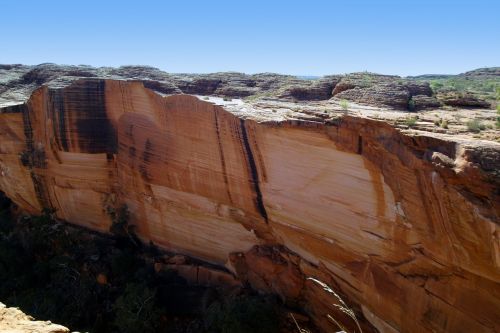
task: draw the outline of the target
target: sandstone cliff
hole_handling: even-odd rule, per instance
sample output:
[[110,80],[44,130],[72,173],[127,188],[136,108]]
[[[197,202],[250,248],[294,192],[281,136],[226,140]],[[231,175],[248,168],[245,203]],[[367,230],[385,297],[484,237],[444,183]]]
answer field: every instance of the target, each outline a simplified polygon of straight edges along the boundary
[[89,78],[38,87],[26,103],[0,108],[0,190],[26,211],[39,214],[43,208],[53,208],[60,219],[106,233],[112,224],[109,212],[123,204],[128,206],[139,236],[144,240],[227,267],[239,278],[261,291],[277,293],[288,303],[303,306],[324,331],[332,330],[325,314],[332,314],[351,328],[353,323],[333,306],[330,298],[306,277],[316,277],[344,295],[363,322],[365,332],[497,332],[500,328],[500,254],[499,227],[500,201],[500,144],[468,137],[401,129],[382,121],[359,116],[339,115],[344,112],[327,103],[300,105],[230,102],[187,95],[164,96],[147,88],[143,80],[128,81]]

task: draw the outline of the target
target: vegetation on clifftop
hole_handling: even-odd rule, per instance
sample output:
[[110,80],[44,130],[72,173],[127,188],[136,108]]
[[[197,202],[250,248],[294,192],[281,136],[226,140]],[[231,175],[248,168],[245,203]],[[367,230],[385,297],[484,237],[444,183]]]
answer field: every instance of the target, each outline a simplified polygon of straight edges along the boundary
[[425,75],[414,77],[414,79],[421,81],[429,81],[431,88],[435,94],[448,91],[455,91],[459,93],[468,93],[481,99],[494,103],[498,101],[498,96],[500,93],[500,68],[496,67],[490,68],[481,68],[458,75]]

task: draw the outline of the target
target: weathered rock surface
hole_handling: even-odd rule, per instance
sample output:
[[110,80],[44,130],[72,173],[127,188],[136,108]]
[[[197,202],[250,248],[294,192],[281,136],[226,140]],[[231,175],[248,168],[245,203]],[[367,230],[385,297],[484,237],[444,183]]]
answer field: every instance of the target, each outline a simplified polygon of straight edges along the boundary
[[[408,110],[413,108],[410,103],[410,99],[414,96],[432,96],[432,91],[428,83],[403,79],[397,76],[383,75],[368,73],[354,73],[343,76],[333,90],[332,95],[338,98],[361,103],[379,106],[384,106],[402,110]],[[422,109],[431,105],[427,103],[420,105]]]
[[106,67],[96,68],[88,66],[61,66],[53,64],[42,64],[35,66],[13,65],[0,65],[0,104],[10,103],[14,104],[26,100],[33,91],[41,85],[50,82],[54,86],[67,84],[79,78],[86,77],[96,77],[114,79],[133,79],[144,82],[144,86],[163,94],[179,94],[212,95],[230,97],[242,97],[255,96],[276,97],[301,100],[326,100],[332,97],[332,91],[340,76],[326,76],[318,80],[308,80],[300,79],[294,76],[268,73],[250,75],[234,72],[203,74],[169,74],[153,67],[141,66],[125,66],[118,68],[110,68]]
[[434,109],[439,108],[441,104],[436,98],[432,96],[420,95],[416,95],[412,96],[411,101],[413,101],[413,104],[414,110]]
[[333,91],[333,96],[343,91],[355,88],[368,88],[380,84],[385,84],[394,82],[400,78],[398,76],[388,75],[383,75],[366,72],[362,73],[355,73],[349,74],[342,78]]
[[70,331],[66,327],[46,321],[35,321],[32,317],[28,316],[18,309],[16,308],[9,308],[0,302],[0,332],[11,333],[66,333]]
[[298,100],[326,100],[332,97],[332,91],[336,85],[340,80],[340,76],[329,76],[316,80],[304,81],[299,84],[298,83],[292,84],[282,90],[284,91],[278,96],[281,98],[290,98]]
[[398,109],[407,110],[409,107],[410,93],[400,85],[390,83],[386,84],[385,83],[366,88],[355,87],[351,89],[345,90],[335,95],[338,98],[365,104],[389,106]]
[[[153,67],[143,66],[124,66],[117,68],[106,67],[96,68],[88,66],[63,66],[52,64],[42,64],[36,66],[14,65],[0,65],[0,104],[14,104],[25,101],[32,92],[42,84],[50,83],[54,86],[59,85],[63,86],[79,78],[88,77],[115,79],[135,79],[143,82],[145,87],[163,94],[179,94],[210,95],[233,98],[256,97],[275,98],[302,101],[313,101],[326,100],[335,97],[359,103],[404,110],[413,109],[409,99],[419,100],[419,106],[415,110],[437,108],[442,104],[460,107],[474,107],[489,108],[491,104],[470,93],[460,93],[456,91],[441,91],[435,96],[428,82],[422,81],[426,77],[430,80],[440,76],[428,76],[404,78],[398,76],[377,74],[365,72],[342,75],[331,75],[312,80],[299,78],[295,76],[266,73],[250,75],[234,72],[203,74],[170,74]],[[478,80],[484,78],[485,80],[496,79],[500,70],[496,67],[467,72],[458,76]]]
[[[228,267],[240,278],[259,290],[277,293],[288,303],[304,306],[323,331],[332,330],[325,314],[334,314],[351,329],[353,323],[339,313],[323,290],[308,280],[311,276],[327,283],[345,297],[363,323],[365,332],[494,332],[499,330],[500,288],[499,220],[500,210],[500,145],[494,142],[467,140],[444,135],[399,130],[384,122],[357,117],[334,118],[311,111],[314,107],[303,104],[301,112],[286,112],[276,106],[271,109],[238,101],[217,105],[189,95],[164,96],[144,87],[145,76],[133,81],[102,79],[58,80],[35,90],[27,103],[0,109],[0,190],[26,211],[38,213],[44,208],[54,208],[58,218],[104,232],[111,226],[108,210],[126,203],[139,236],[160,246]],[[215,81],[200,82],[193,79],[191,86],[211,92],[221,88]],[[264,75],[255,87],[275,84],[272,78]]]
[[437,94],[437,98],[443,102],[443,104],[451,106],[460,107],[473,107],[490,108],[490,103],[481,99],[480,99],[469,93],[463,93],[455,91],[444,91]]

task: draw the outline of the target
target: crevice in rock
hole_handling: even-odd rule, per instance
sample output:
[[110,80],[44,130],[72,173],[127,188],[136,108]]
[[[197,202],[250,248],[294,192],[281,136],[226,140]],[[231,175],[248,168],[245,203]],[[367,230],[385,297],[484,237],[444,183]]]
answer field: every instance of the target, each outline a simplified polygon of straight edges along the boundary
[[363,140],[362,136],[359,136],[358,139],[358,146],[357,153],[361,155],[363,151]]
[[247,130],[245,124],[245,119],[240,119],[240,125],[242,137],[243,142],[251,178],[255,193],[255,204],[257,209],[266,222],[268,224],[268,216],[263,202],[262,193],[260,189],[259,182],[259,178],[257,168],[255,161],[248,138]]
[[214,110],[215,129],[216,129],[217,140],[220,157],[221,162],[222,172],[225,184],[226,191],[230,202],[233,203],[229,187],[229,182],[227,172],[226,164],[224,154],[223,147],[220,135],[220,130],[218,116],[218,111]]

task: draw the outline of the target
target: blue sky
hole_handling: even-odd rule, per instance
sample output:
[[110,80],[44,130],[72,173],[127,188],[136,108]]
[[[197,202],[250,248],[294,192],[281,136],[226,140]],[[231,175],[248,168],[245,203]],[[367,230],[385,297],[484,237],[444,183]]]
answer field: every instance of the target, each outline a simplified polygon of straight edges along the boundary
[[483,66],[500,66],[500,1],[489,0],[459,1],[432,0],[367,1],[357,0],[259,1],[230,1],[206,0],[164,1],[46,0],[42,1],[12,0],[0,0],[0,63],[14,63],[35,64],[46,62],[66,64],[87,64],[97,66],[115,66],[131,64],[142,64],[154,66],[170,72],[193,72],[238,71],[250,73],[273,72],[302,75],[318,75],[368,70],[388,74],[411,75],[429,73],[458,73]]

